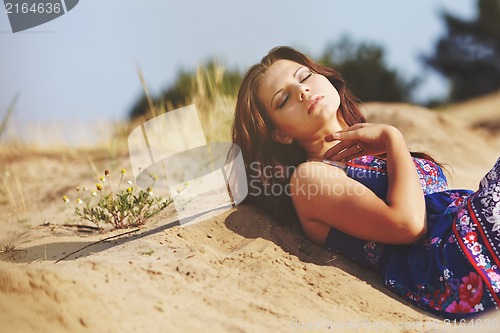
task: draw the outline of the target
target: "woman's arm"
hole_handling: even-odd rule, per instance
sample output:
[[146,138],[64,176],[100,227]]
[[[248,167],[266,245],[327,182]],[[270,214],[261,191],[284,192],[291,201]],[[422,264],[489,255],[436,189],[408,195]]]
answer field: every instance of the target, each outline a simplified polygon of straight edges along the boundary
[[340,170],[321,163],[306,163],[298,167],[292,178],[292,198],[305,232],[318,243],[323,243],[330,226],[359,238],[393,244],[412,243],[421,237],[426,232],[424,197],[416,170],[401,133],[395,128],[387,125],[359,124],[332,135],[332,140],[342,141],[327,152],[325,156],[333,160],[340,160],[348,156],[352,159],[352,150],[345,149],[357,144],[364,149],[360,155],[387,153],[388,192],[386,203],[362,184],[348,177]]
[[425,202],[423,193],[419,178],[412,158],[401,133],[395,127],[389,127],[385,133],[386,138],[383,139],[386,143],[388,186],[387,199],[387,204],[393,208],[395,213],[405,218],[409,223],[410,230],[418,238],[424,234],[426,230],[426,217]]

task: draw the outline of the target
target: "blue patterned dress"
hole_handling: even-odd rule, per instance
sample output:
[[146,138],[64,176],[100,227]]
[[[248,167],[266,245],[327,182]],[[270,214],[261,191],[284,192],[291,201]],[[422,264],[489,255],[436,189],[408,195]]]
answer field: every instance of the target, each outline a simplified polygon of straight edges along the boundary
[[[482,180],[478,191],[464,190],[448,190],[446,177],[439,166],[427,160],[414,158],[414,162],[424,191],[427,214],[427,234],[418,241],[410,245],[390,245],[358,239],[332,228],[329,233],[325,242],[325,247],[379,272],[382,276],[387,287],[419,307],[443,317],[451,319],[467,318],[499,307],[500,299],[500,158]],[[362,156],[346,163],[345,170],[348,176],[364,184],[382,199],[386,198],[388,181],[386,173],[386,164],[384,160],[371,156]]]

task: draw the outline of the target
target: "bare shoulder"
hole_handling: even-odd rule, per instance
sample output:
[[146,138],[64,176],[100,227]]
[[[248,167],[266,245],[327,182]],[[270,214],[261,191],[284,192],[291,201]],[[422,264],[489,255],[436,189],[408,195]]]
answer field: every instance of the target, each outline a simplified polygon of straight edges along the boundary
[[294,206],[304,231],[309,238],[318,244],[323,244],[331,227],[358,238],[392,244],[408,244],[414,242],[417,238],[406,222],[403,215],[388,205],[372,191],[361,183],[347,176],[342,169],[319,162],[307,162],[298,166],[292,176],[290,183],[290,191]]
[[319,180],[327,178],[331,178],[346,177],[345,173],[341,168],[335,167],[322,162],[312,161],[310,162],[305,162],[299,165],[294,171],[291,178],[292,182],[299,182],[301,183],[306,182],[311,182],[313,183]]
[[291,193],[294,204],[300,215],[304,217],[311,212],[316,213],[315,203],[327,201],[331,204],[334,201],[344,201],[347,199],[346,194],[355,187],[365,187],[360,183],[348,177],[343,169],[320,162],[307,162],[299,165],[292,175],[290,183]]
[[[317,218],[324,215],[324,207],[331,207],[335,205],[334,201],[342,200],[342,193],[346,192],[345,189],[350,179],[342,169],[327,164],[322,162],[306,162],[299,165],[295,170],[291,177],[290,186],[292,199],[304,231],[309,238],[319,245],[323,244],[330,227],[322,218]],[[329,202],[324,202],[327,197]]]
[[343,193],[342,189],[346,186],[351,186],[356,184],[361,185],[361,184],[349,178],[343,169],[320,162],[306,162],[299,165],[293,173],[290,181],[292,198],[296,201],[301,201],[305,198],[308,202],[314,197],[326,195],[339,194]]

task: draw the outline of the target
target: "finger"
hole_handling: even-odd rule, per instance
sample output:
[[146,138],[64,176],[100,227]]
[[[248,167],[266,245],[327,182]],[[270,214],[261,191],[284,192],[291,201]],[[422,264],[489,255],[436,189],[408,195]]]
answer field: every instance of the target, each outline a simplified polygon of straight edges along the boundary
[[323,139],[327,142],[330,142],[335,141],[335,140],[332,135],[334,134],[330,134],[328,135]]
[[[359,134],[358,130],[364,126],[357,126],[355,125],[343,130],[330,134],[323,139],[328,142],[331,142],[337,140],[355,140],[359,139]],[[359,125],[361,124],[356,124]]]
[[354,144],[337,154],[330,157],[329,159],[333,161],[350,160],[356,157],[362,156],[361,151],[363,151],[358,148],[358,146]]
[[324,155],[326,159],[330,159],[330,157],[339,153],[347,148],[351,147],[354,143],[351,141],[342,141],[340,142],[331,148],[326,151]]

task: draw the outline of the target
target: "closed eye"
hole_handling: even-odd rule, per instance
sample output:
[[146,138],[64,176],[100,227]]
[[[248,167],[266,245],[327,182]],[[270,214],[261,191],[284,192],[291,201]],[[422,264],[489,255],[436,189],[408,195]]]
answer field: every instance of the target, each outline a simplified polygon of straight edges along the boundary
[[298,82],[302,83],[308,79],[310,76],[311,78],[312,73],[310,71],[307,76],[306,76]]
[[285,98],[277,105],[277,109],[281,109],[284,106],[288,99],[289,95],[290,94],[286,94]]
[[[288,99],[289,95],[290,94],[286,94],[285,98],[277,105],[277,109],[279,109],[283,107],[286,103]],[[299,83],[303,83],[305,81],[309,78],[310,78],[312,74],[310,71],[306,76],[299,81]]]

